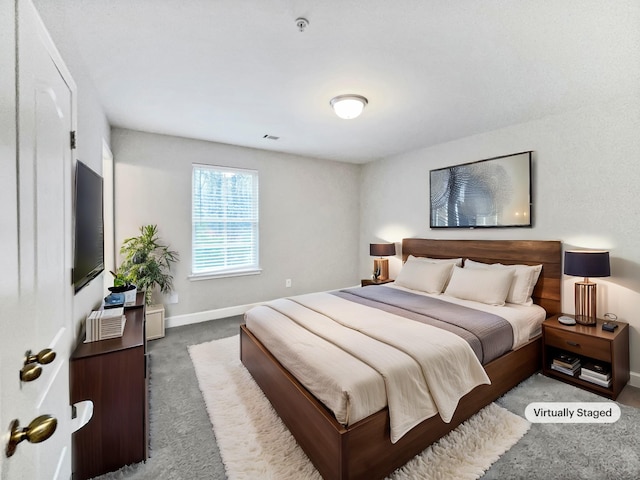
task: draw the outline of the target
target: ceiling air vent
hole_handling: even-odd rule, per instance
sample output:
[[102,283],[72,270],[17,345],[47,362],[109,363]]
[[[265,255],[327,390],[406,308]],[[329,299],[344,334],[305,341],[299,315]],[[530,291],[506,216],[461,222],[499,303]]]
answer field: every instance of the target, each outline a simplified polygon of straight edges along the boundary
[[269,134],[265,134],[263,137],[263,139],[274,140],[279,140],[280,137],[278,136],[271,135]]

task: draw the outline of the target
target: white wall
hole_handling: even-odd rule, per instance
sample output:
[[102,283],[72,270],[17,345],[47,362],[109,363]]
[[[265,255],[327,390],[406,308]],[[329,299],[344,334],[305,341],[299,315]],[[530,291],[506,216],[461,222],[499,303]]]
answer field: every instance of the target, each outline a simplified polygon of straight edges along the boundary
[[[612,311],[631,326],[631,370],[640,373],[640,318],[637,307],[640,303],[640,200],[640,95],[629,95],[604,104],[587,106],[582,109],[408,153],[364,166],[361,193],[360,275],[370,275],[372,261],[368,254],[368,243],[380,240],[399,242],[405,237],[473,239],[543,239],[563,241],[565,248],[578,247],[610,249],[612,277],[598,280],[598,315]],[[442,229],[430,230],[429,225],[429,171],[433,169],[533,149],[533,182],[534,226],[530,228],[474,230]],[[573,283],[578,279],[565,276],[562,298],[563,311],[573,313]],[[401,263],[399,253],[390,263],[391,277],[396,275]],[[632,380],[640,386],[640,376]]]
[[[359,192],[360,166],[194,140],[122,129],[112,129],[112,150],[115,160],[116,206],[116,245],[119,250],[124,238],[138,234],[140,225],[157,224],[161,238],[181,255],[174,273],[174,285],[180,301],[176,304],[165,304],[169,317],[249,304],[288,295],[332,289],[357,284],[359,280],[356,260],[359,249]],[[260,197],[260,263],[263,272],[258,275],[190,281],[191,251],[191,175],[193,162],[258,170]],[[292,279],[292,288],[285,288],[285,279]]]

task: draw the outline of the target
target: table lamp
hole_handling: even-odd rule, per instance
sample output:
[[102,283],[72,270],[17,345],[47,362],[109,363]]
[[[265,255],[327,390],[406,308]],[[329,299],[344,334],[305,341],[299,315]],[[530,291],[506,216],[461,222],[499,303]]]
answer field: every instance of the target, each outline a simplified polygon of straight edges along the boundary
[[585,250],[572,250],[570,251],[565,251],[564,264],[564,274],[572,276],[577,276],[585,278],[582,282],[575,282],[575,319],[577,323],[584,325],[596,326],[596,284],[589,281],[589,277],[605,277],[610,276],[610,271],[609,252],[605,251]]
[[396,254],[395,243],[386,243],[384,244],[370,244],[370,256],[375,256],[380,258],[374,259],[374,264],[373,277],[375,281],[383,281],[388,279],[388,259],[381,257],[389,256],[393,256]]

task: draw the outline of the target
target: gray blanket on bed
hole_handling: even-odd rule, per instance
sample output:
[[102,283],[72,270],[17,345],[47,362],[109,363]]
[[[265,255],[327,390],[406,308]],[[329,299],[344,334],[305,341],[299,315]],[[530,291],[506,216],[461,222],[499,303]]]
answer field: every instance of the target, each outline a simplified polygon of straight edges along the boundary
[[466,340],[472,348],[479,360],[483,365],[512,349],[513,343],[513,331],[509,322],[500,316],[433,298],[379,285],[348,289],[332,292],[335,295],[354,302],[366,305],[447,330],[458,335]]

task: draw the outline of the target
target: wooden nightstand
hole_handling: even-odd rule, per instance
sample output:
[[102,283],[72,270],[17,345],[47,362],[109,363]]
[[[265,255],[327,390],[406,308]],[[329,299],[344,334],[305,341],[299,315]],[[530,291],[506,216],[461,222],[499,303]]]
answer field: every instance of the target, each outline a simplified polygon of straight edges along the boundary
[[362,287],[372,285],[380,285],[393,282],[395,280],[390,279],[379,281],[375,281],[372,279],[362,279],[361,281],[361,285]]
[[[578,324],[570,326],[560,324],[558,320],[559,314],[544,321],[542,325],[543,345],[543,374],[615,400],[630,378],[629,349],[629,329],[627,323],[619,322],[610,322],[618,325],[614,332],[603,331],[602,325],[605,321],[598,318],[596,326],[586,326]],[[611,368],[611,386],[607,388],[578,378],[579,370],[574,377],[551,369],[552,361],[562,352],[579,356],[582,365],[591,361],[603,363]]]

